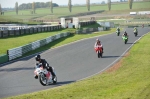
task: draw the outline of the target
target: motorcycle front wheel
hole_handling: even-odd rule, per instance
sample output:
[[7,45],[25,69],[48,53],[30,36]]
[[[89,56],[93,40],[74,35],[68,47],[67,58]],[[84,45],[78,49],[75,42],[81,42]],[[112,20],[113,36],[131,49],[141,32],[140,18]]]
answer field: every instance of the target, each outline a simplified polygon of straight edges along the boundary
[[44,86],[46,86],[47,82],[47,79],[44,73],[40,73],[38,79],[39,77],[39,82]]

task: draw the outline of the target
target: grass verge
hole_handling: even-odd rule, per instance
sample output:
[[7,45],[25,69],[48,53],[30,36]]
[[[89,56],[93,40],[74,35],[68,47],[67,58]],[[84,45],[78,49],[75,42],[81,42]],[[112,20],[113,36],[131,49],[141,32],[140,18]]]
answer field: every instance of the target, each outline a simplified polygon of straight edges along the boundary
[[0,46],[1,46],[0,50],[0,54],[6,54],[7,50],[13,48],[21,46],[32,42],[38,40],[43,39],[50,36],[55,35],[59,33],[61,33],[61,31],[58,31],[54,32],[49,32],[39,33],[26,35],[16,36],[14,36],[6,38],[0,38]]
[[[149,44],[150,40],[150,33],[144,37],[133,46],[126,56],[122,59],[115,65],[113,66],[109,69],[101,74],[99,74],[85,80],[73,83],[59,87],[38,92],[8,98],[5,99],[150,99],[150,78],[149,80],[150,74],[150,65],[149,67],[150,61],[149,62],[150,56],[150,50],[149,52],[150,46]],[[116,70],[115,66],[116,67],[118,68]]]

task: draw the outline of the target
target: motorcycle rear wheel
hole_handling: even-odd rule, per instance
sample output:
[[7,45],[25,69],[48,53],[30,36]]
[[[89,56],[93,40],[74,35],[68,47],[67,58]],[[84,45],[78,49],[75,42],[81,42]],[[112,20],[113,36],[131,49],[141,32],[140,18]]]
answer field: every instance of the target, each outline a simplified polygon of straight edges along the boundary
[[98,58],[102,58],[102,54],[99,50],[98,54]]

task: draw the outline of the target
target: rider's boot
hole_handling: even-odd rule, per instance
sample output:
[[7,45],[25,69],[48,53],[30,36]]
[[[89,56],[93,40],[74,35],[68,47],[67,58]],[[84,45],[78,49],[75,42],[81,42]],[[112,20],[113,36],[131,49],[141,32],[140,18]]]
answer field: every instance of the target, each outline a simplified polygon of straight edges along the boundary
[[104,53],[103,48],[102,46],[102,53]]
[[52,72],[52,79],[53,81],[56,76],[54,72],[52,70],[51,74]]
[[36,75],[33,76],[35,77],[33,78],[38,79],[38,76]]
[[52,80],[55,80],[53,79],[57,76],[52,76]]

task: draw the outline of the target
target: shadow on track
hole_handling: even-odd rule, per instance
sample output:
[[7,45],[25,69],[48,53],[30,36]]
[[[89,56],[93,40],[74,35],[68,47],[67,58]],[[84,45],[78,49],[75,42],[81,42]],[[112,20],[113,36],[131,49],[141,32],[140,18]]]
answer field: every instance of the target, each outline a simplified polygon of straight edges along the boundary
[[101,58],[112,58],[121,57],[123,56],[104,56]]
[[56,86],[60,86],[74,82],[77,82],[75,81],[64,81],[62,82],[58,82],[55,84],[49,84],[49,86],[53,85]]
[[135,36],[138,37],[142,37],[140,36]]
[[63,82],[57,82],[57,84],[62,85],[71,83],[76,81],[65,81]]
[[137,44],[135,43],[125,43],[128,44]]
[[6,71],[7,72],[17,71],[22,70],[34,70],[33,66],[32,68],[14,68],[4,69],[0,69],[0,72]]

